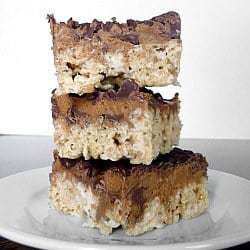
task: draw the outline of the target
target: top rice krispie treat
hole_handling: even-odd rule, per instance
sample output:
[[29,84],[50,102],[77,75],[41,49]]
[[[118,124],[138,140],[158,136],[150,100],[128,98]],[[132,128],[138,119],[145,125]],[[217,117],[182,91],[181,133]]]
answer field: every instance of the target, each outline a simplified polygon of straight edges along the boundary
[[179,66],[182,46],[180,38],[181,24],[180,18],[178,14],[174,12],[169,12],[145,21],[137,21],[130,19],[125,23],[118,23],[114,17],[111,21],[105,23],[95,19],[90,23],[79,23],[70,19],[66,22],[57,22],[52,14],[48,16],[53,40],[53,45],[54,59],[59,85],[58,93],[64,94],[69,93],[75,93],[81,95],[85,93],[90,93],[97,89],[108,89],[119,83],[125,78],[134,79],[140,87],[149,86],[163,86],[176,83],[179,70]]

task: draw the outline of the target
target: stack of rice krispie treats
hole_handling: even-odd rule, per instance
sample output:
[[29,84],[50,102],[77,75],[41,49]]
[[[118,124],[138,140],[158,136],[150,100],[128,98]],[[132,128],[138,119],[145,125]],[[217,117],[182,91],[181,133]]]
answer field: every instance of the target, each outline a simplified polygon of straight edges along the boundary
[[179,15],[174,12],[169,12],[145,21],[137,21],[130,19],[125,23],[120,23],[114,18],[105,23],[95,19],[90,23],[79,23],[70,19],[65,23],[56,21],[53,15],[48,15],[53,41],[54,59],[58,82],[58,88],[52,92],[52,116],[55,129],[54,140],[56,146],[52,171],[50,175],[50,201],[54,208],[66,214],[79,216],[86,221],[85,225],[97,228],[104,234],[110,234],[114,228],[122,227],[127,235],[136,235],[177,222],[182,218],[187,219],[197,216],[204,212],[208,206],[207,179],[207,161],[201,154],[177,148],[182,124],[179,117],[180,105],[178,93],[171,99],[164,99],[159,93],[155,93],[145,87],[164,86],[177,83],[182,46],[180,37],[181,23]]

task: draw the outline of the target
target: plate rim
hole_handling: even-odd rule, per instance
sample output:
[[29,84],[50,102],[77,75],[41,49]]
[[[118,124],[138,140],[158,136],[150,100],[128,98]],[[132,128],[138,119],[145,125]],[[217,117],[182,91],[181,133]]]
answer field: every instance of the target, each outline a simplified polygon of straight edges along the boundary
[[[103,244],[89,243],[69,241],[50,238],[30,233],[23,232],[17,229],[12,228],[5,223],[0,221],[0,235],[5,238],[18,243],[25,245],[42,249],[60,250],[69,249],[73,250],[86,249],[106,250],[107,249],[127,249],[128,245],[108,244]],[[204,240],[191,242],[175,243],[166,244],[144,245],[129,245],[129,248],[134,249],[143,248],[147,248],[147,250],[156,249],[162,249],[167,246],[169,250],[170,249],[210,249],[230,247],[245,243],[250,241],[250,230],[248,230],[243,233],[241,232],[213,238],[208,240]],[[46,171],[50,171],[51,166],[23,171],[6,177],[0,178],[0,183],[9,179],[29,173],[30,174],[37,172]],[[250,185],[250,180],[233,174],[208,168],[208,176],[211,174],[225,175],[233,178],[237,178],[242,181]]]

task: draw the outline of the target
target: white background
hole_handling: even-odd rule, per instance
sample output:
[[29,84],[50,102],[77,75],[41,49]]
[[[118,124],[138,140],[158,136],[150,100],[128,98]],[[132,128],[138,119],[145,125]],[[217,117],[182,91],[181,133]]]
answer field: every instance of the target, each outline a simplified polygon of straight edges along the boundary
[[182,137],[205,138],[250,138],[250,45],[250,1],[237,0],[203,1],[193,0],[185,1],[149,0],[117,1],[100,0],[78,1],[34,1],[0,0],[0,7],[0,133],[31,134],[52,134],[53,130],[50,109],[50,94],[52,89],[56,87],[56,79],[51,48],[52,44],[46,17],[46,13],[54,13],[57,19],[65,21],[72,16],[82,22],[89,21],[95,18],[105,20],[115,16],[121,21],[131,18],[138,19],[147,19],[170,10],[175,10],[180,13],[182,20],[182,38],[184,47],[179,81],[183,87],[173,87],[159,88],[155,90],[161,92],[164,97],[170,97],[175,91],[179,91],[182,102],[181,116],[183,124]]

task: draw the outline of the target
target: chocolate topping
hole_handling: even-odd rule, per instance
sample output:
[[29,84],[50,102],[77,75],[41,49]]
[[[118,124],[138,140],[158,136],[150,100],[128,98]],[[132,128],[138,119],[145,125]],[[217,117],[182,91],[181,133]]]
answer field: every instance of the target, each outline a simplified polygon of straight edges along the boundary
[[[56,173],[62,171],[66,174],[66,178],[76,178],[81,182],[90,187],[92,191],[99,197],[99,203],[97,209],[97,218],[100,219],[105,215],[106,209],[112,208],[116,199],[121,200],[124,206],[132,206],[128,216],[128,224],[131,226],[140,221],[148,202],[158,197],[161,202],[167,206],[170,197],[174,196],[178,190],[193,182],[198,183],[202,181],[202,178],[207,178],[207,160],[200,154],[178,148],[174,148],[170,153],[160,156],[149,165],[132,165],[126,160],[115,161],[91,160],[85,160],[81,158],[75,160],[60,158],[56,151],[54,155],[55,160],[52,171]],[[53,185],[53,177],[51,181]]]
[[178,112],[179,106],[178,94],[176,94],[174,98],[170,100],[164,100],[160,94],[155,94],[150,90],[143,88],[140,89],[136,83],[132,80],[124,80],[123,83],[118,90],[110,89],[106,91],[98,91],[80,96],[74,94],[70,94],[58,96],[55,93],[52,97],[52,116],[54,120],[60,117],[65,119],[71,123],[77,123],[84,127],[84,124],[96,120],[97,117],[102,117],[108,120],[123,120],[129,122],[129,116],[137,107],[143,111],[150,109],[165,109],[168,113],[170,109]]
[[[179,15],[175,12],[167,12],[167,13],[157,16],[151,19],[152,20],[139,21],[131,19],[128,19],[126,23],[121,23],[117,22],[115,18],[112,18],[112,21],[105,22],[99,21],[95,19],[90,23],[81,23],[75,21],[71,18],[65,23],[63,22],[57,23],[53,15],[48,15],[47,17],[50,23],[51,28],[54,40],[56,38],[55,34],[61,29],[65,31],[65,36],[68,40],[71,36],[74,42],[79,41],[83,39],[92,39],[99,36],[99,39],[106,39],[106,35],[103,33],[108,33],[111,37],[119,39],[122,41],[130,43],[134,45],[139,45],[141,42],[141,38],[144,42],[154,39],[158,36],[162,38],[159,39],[180,39],[180,27],[181,23]],[[62,45],[65,46],[64,42]],[[66,30],[68,29],[72,31]]]
[[[142,172],[144,173],[158,170],[159,171],[173,168],[182,167],[186,164],[192,163],[191,169],[206,169],[207,165],[205,159],[202,155],[198,153],[194,153],[188,150],[183,150],[176,147],[170,152],[166,154],[160,156],[156,159],[149,165],[137,164],[134,165],[129,163],[130,162],[126,159],[118,161],[103,160],[99,159],[84,160],[83,157],[76,159],[60,158],[55,150],[54,157],[59,159],[64,168],[68,168],[68,169],[73,167],[79,169],[77,170],[82,170],[86,168],[91,168],[95,169],[95,174],[98,175],[104,173],[105,171],[112,170],[112,172],[120,173],[124,176],[128,176],[135,172]],[[93,175],[90,176],[93,177]]]

